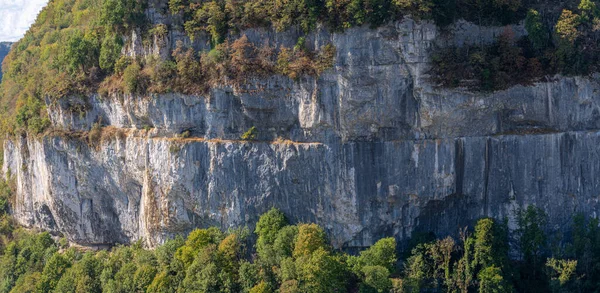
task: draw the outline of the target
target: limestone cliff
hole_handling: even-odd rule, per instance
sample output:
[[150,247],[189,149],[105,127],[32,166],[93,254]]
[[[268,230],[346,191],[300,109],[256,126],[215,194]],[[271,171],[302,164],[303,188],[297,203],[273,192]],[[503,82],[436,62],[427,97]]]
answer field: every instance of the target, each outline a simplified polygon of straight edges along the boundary
[[[253,80],[241,88],[224,86],[213,89],[206,97],[175,94],[146,96],[95,96],[48,101],[48,112],[56,132],[41,137],[25,136],[4,142],[4,172],[16,180],[17,194],[14,214],[19,223],[65,234],[71,241],[85,245],[99,245],[143,239],[151,247],[176,234],[211,225],[227,228],[254,224],[260,214],[273,206],[282,210],[293,222],[316,222],[325,227],[337,247],[354,248],[371,245],[381,237],[391,235],[405,241],[415,231],[433,231],[441,235],[452,234],[482,216],[513,219],[516,208],[534,204],[546,210],[554,229],[565,229],[576,210],[594,216],[598,209],[600,158],[600,77],[555,77],[545,81],[488,94],[440,88],[430,82],[427,72],[431,47],[492,40],[504,28],[481,28],[462,21],[453,26],[450,33],[442,34],[434,24],[407,19],[375,29],[355,28],[332,34],[322,27],[306,37],[308,46],[317,47],[330,42],[338,49],[334,67],[318,78],[305,77],[295,81],[282,76]],[[173,31],[166,37],[146,46],[132,34],[123,53],[131,55],[165,55],[178,39],[190,43],[181,32]],[[243,32],[252,42],[293,45],[300,33],[294,31],[283,33],[257,29]],[[89,144],[77,137],[100,121],[105,126],[98,144]],[[258,130],[258,141],[240,141],[239,136],[254,125]],[[518,36],[526,33],[518,24],[512,28]],[[190,131],[190,138],[177,137],[182,131]],[[193,46],[201,47],[206,44],[197,40]],[[153,21],[163,21],[159,14]]]

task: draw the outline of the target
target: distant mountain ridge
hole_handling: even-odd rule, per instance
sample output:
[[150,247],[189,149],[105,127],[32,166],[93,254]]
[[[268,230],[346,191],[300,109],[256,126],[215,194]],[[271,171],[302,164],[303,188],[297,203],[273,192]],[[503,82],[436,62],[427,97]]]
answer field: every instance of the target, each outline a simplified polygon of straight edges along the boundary
[[[9,52],[12,44],[14,44],[10,42],[0,42],[0,65],[4,59]],[[0,82],[2,79],[2,71],[0,67]]]

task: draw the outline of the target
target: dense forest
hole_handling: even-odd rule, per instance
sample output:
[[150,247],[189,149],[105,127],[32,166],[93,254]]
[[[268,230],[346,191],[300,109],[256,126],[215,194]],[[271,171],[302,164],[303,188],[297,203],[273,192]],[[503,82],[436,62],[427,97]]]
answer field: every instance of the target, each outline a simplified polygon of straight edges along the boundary
[[25,293],[29,292],[84,293],[107,292],[252,292],[309,293],[344,292],[594,292],[600,289],[600,231],[598,219],[587,219],[580,215],[574,216],[570,234],[550,233],[545,213],[532,206],[518,211],[510,226],[507,221],[496,221],[488,218],[480,219],[472,229],[467,227],[453,233],[456,237],[437,238],[429,233],[415,233],[407,248],[400,251],[394,238],[384,238],[354,256],[331,247],[323,228],[315,224],[300,223],[293,226],[279,210],[272,209],[261,216],[252,234],[246,227],[224,232],[217,228],[195,229],[185,239],[179,236],[151,250],[143,248],[141,242],[116,246],[109,250],[91,251],[69,246],[67,239],[17,227],[8,214],[11,191],[5,182],[0,187],[0,292]]

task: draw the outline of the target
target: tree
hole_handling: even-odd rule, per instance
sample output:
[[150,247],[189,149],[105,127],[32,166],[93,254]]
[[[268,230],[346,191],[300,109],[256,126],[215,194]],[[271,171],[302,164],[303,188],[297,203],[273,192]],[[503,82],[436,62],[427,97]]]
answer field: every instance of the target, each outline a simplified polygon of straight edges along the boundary
[[37,285],[37,291],[45,293],[52,292],[61,278],[65,271],[71,266],[71,262],[61,253],[56,252],[50,258],[44,267],[40,280],[40,281]]
[[249,292],[252,293],[269,293],[274,292],[269,288],[268,284],[263,281],[262,281],[251,289]]
[[[205,3],[200,10],[196,11],[195,19],[198,24],[205,24],[205,29],[211,36],[212,46],[214,47],[219,44],[223,42],[227,33],[227,16],[225,12],[225,7],[215,1],[211,1]],[[190,35],[193,36],[193,33]]]
[[239,268],[239,281],[241,286],[242,292],[248,293],[253,287],[257,285],[259,280],[258,275],[259,273],[257,265],[244,260],[241,260]]
[[532,268],[537,268],[541,262],[541,255],[546,245],[546,236],[544,231],[547,221],[547,217],[544,211],[531,205],[524,210],[519,210],[517,216],[517,223],[518,227],[516,231],[517,241],[521,252],[529,270]]
[[321,248],[323,249],[327,248],[326,237],[325,233],[322,228],[315,224],[302,224],[298,226],[298,233],[295,244],[293,255],[296,258],[309,255]]
[[391,272],[393,271],[397,260],[396,255],[396,239],[391,237],[381,239],[367,249],[361,252],[358,257],[350,256],[348,259],[348,263],[351,267],[352,271],[358,274],[366,266],[380,266],[385,268]]
[[579,21],[579,17],[571,11],[564,9],[561,14],[558,21],[555,26],[555,31],[561,40],[572,46],[580,35],[581,34],[578,30]]
[[600,11],[595,2],[591,0],[581,0],[580,5],[579,3],[578,8],[581,12],[582,19],[586,22],[591,22],[594,18],[595,17],[600,17]]
[[186,8],[189,4],[187,0],[169,0],[169,10],[170,10],[172,14],[177,14],[179,13]]
[[189,291],[199,290],[201,292],[220,292],[222,288],[222,284],[220,276],[221,269],[221,265],[218,258],[216,245],[212,244],[209,244],[197,252],[198,256],[194,260],[192,264],[188,268],[185,274],[185,278],[182,283],[184,291],[188,292]]
[[513,291],[511,285],[503,278],[501,269],[493,265],[482,269],[478,275],[479,285],[479,293],[509,293]]
[[115,29],[123,24],[126,16],[127,8],[125,4],[125,1],[121,0],[106,0],[102,2],[101,15],[100,19],[102,23],[110,27]]
[[77,262],[70,268],[66,271],[56,286],[55,292],[72,293],[98,293],[102,292],[99,276],[102,271],[102,264],[94,257],[92,253],[86,253],[81,260]]
[[207,229],[197,229],[193,231],[189,234],[185,244],[178,249],[175,255],[176,258],[181,261],[186,268],[193,263],[195,259],[199,252],[210,245],[216,246],[223,238],[223,234],[217,227],[212,227]]
[[273,248],[277,255],[279,261],[287,257],[291,257],[294,251],[295,247],[295,241],[298,234],[298,227],[294,225],[289,225],[291,226],[286,226],[281,229],[278,233],[273,244]]
[[442,240],[438,240],[429,246],[429,252],[433,260],[436,273],[436,278],[443,279],[446,287],[452,287],[453,280],[451,272],[452,266],[451,262],[452,258],[452,254],[456,249],[454,240],[450,237],[446,237],[446,238]]
[[525,26],[528,33],[528,37],[531,42],[533,46],[536,50],[540,50],[544,49],[547,45],[548,39],[548,35],[542,21],[542,18],[539,12],[533,9],[528,10],[525,22]]
[[485,218],[478,221],[475,227],[474,256],[473,262],[475,267],[484,268],[495,266],[501,269],[506,264],[508,256],[508,252],[507,231],[504,225],[499,225],[489,218]]
[[287,221],[285,218],[284,214],[277,209],[273,208],[267,212],[260,217],[258,223],[257,221],[255,232],[258,236],[257,245],[270,244],[274,242],[277,235],[280,229],[287,225]]
[[162,271],[153,279],[152,283],[148,286],[147,293],[172,293],[176,292],[177,288],[177,284],[175,281],[175,277],[167,271]]
[[138,93],[142,91],[142,68],[136,61],[125,68],[123,74],[124,92],[128,94],[133,94]]
[[146,1],[130,0],[103,0],[100,15],[100,23],[102,24],[107,28],[116,31],[122,31],[135,25],[139,26],[145,17],[143,12]]
[[[346,284],[346,273],[343,266],[340,262],[338,258],[333,255],[322,247],[318,247],[317,249],[307,254],[300,254],[299,258],[296,260],[296,264],[298,276],[298,281],[300,286],[301,292],[312,293],[323,293],[344,291]],[[304,252],[310,251],[310,249],[305,249]]]
[[362,270],[364,277],[363,282],[361,285],[361,292],[370,292],[385,293],[389,292],[392,287],[392,283],[389,278],[390,272],[387,268],[380,266],[365,266]]
[[63,64],[63,69],[73,75],[84,72],[89,68],[97,64],[98,57],[98,42],[95,40],[93,35],[89,34],[84,35],[81,31],[76,30],[69,36],[63,45],[62,51],[59,57],[60,62]]
[[299,284],[297,280],[289,280],[284,282],[283,282],[279,289],[279,293],[301,293]]
[[116,62],[121,56],[121,49],[123,45],[122,40],[119,36],[115,34],[111,34],[107,32],[102,42],[101,49],[100,47],[99,64],[100,68],[104,70],[110,74],[113,70]]
[[554,292],[560,292],[560,289],[566,287],[567,283],[573,280],[576,276],[577,260],[566,260],[551,258],[549,258],[546,263],[546,265],[550,271],[551,281],[551,286]]
[[224,238],[218,245],[218,251],[221,257],[221,262],[227,269],[231,270],[236,269],[237,263],[242,254],[242,242],[237,233],[232,233]]
[[427,254],[427,246],[424,244],[420,244],[411,250],[411,255],[404,264],[404,273],[405,287],[411,292],[420,292],[422,287],[425,285],[425,280],[432,278],[433,274],[433,266]]
[[148,288],[154,279],[157,273],[157,269],[149,264],[146,264],[139,267],[136,271],[133,277],[135,287],[137,292],[147,292],[147,288]]
[[453,281],[453,285],[457,288],[459,292],[464,293],[468,293],[469,289],[472,285],[474,276],[473,259],[473,254],[475,239],[469,236],[465,227],[465,229],[461,233],[461,238],[463,243],[462,252],[462,256],[454,266]]

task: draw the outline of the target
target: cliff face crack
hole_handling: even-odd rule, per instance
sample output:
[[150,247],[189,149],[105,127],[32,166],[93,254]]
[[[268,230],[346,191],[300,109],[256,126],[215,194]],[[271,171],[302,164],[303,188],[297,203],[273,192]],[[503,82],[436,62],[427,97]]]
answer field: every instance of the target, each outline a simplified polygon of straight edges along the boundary
[[455,148],[456,160],[454,164],[455,168],[455,177],[456,175],[455,184],[455,193],[459,196],[463,196],[463,187],[465,166],[464,149],[464,142],[462,138],[458,138],[455,142]]
[[490,171],[492,160],[493,155],[492,150],[492,141],[491,137],[486,139],[484,158],[484,173],[483,178],[484,182],[483,195],[483,201],[482,205],[483,211],[483,215],[489,216],[489,197]]

